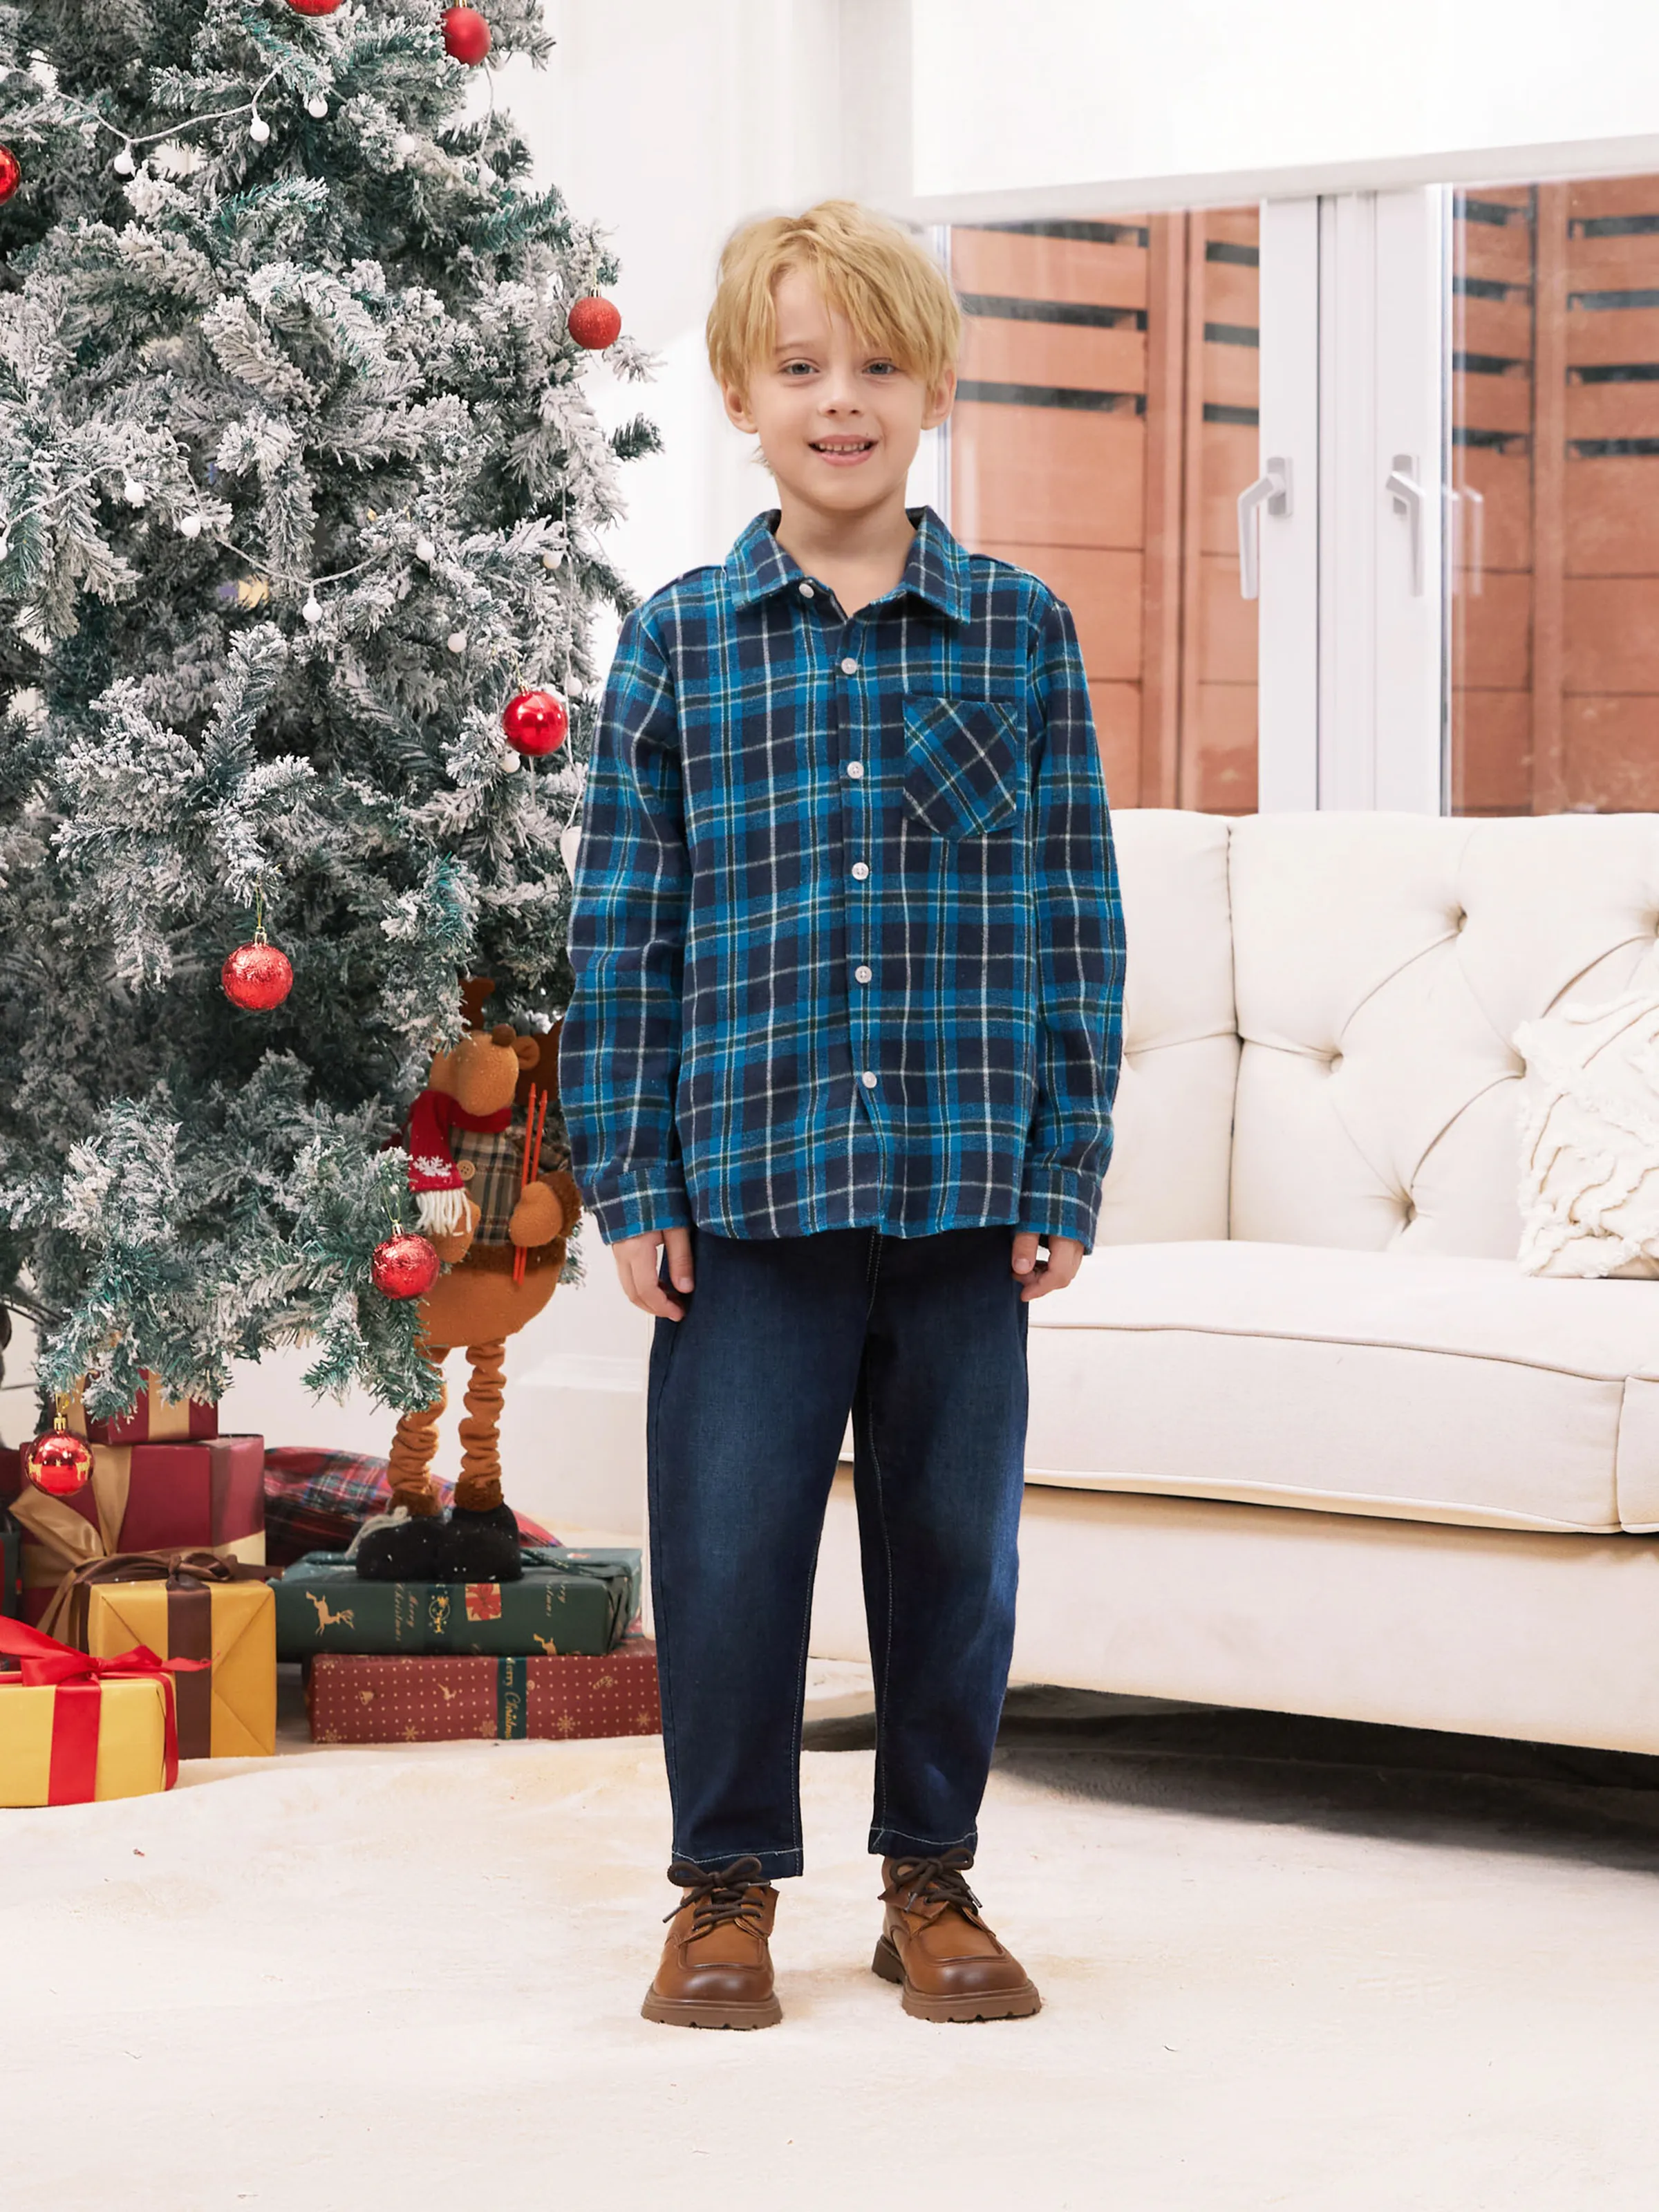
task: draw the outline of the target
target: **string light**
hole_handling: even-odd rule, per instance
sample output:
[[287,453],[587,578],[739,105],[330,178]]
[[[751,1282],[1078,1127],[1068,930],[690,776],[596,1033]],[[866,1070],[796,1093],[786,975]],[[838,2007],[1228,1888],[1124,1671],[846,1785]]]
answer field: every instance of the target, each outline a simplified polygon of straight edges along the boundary
[[465,629],[454,630],[446,639],[447,648],[453,653],[458,655],[464,653],[468,643],[468,634]]
[[327,100],[319,93],[310,96],[305,103],[307,113],[315,119],[325,119],[330,112]]
[[436,558],[436,546],[430,538],[423,536],[416,541],[414,550],[416,558],[424,564],[431,564]]
[[323,609],[313,588],[301,609],[302,618],[308,626],[314,627],[322,621]]
[[270,125],[258,113],[256,106],[252,110],[247,134],[250,140],[256,144],[262,145],[268,142],[271,135]]

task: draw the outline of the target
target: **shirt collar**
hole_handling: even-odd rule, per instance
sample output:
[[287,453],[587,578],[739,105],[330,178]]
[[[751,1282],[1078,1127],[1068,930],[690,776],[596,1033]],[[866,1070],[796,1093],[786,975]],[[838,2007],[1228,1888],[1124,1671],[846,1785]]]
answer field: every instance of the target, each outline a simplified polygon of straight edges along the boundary
[[[931,507],[910,511],[916,530],[899,589],[920,599],[954,623],[968,620],[971,603],[969,557]],[[804,574],[792,556],[781,547],[773,533],[779,514],[775,510],[756,517],[735,543],[725,564],[735,605],[740,608],[755,604],[801,581]]]

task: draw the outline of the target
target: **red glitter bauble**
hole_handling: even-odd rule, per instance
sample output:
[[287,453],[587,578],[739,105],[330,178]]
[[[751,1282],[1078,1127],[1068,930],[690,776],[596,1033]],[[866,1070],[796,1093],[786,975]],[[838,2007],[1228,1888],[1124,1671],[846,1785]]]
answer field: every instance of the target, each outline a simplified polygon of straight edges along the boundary
[[583,349],[599,350],[606,349],[617,338],[623,325],[620,312],[611,301],[596,295],[589,295],[574,301],[567,315],[567,328],[573,341]]
[[321,17],[335,13],[342,3],[342,0],[289,0],[289,6],[296,12],[307,16]]
[[94,1470],[92,1448],[82,1437],[56,1428],[38,1437],[24,1449],[21,1457],[22,1471],[28,1480],[44,1493],[57,1498],[71,1497],[84,1487]]
[[9,201],[20,188],[22,174],[20,162],[9,148],[0,145],[0,204]]
[[294,972],[290,961],[282,951],[258,938],[238,947],[227,957],[222,970],[222,982],[226,994],[237,1006],[250,1011],[270,1011],[284,1001],[292,988]]
[[568,714],[563,702],[554,693],[538,688],[515,695],[502,712],[502,727],[508,739],[520,753],[540,757],[554,752],[563,744],[568,730]]
[[404,1233],[383,1242],[374,1253],[372,1269],[374,1283],[388,1298],[404,1300],[422,1297],[437,1279],[441,1265],[439,1255],[432,1243],[419,1233]]
[[472,66],[483,62],[490,49],[491,33],[488,22],[477,9],[465,6],[452,6],[445,10],[441,22],[445,46],[453,58]]

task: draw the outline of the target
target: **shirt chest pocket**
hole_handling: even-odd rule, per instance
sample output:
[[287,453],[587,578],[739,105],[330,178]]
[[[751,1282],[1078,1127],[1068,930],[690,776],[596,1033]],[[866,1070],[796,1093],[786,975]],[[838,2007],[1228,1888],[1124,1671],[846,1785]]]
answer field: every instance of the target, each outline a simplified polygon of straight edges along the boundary
[[904,787],[906,810],[939,836],[952,841],[993,833],[1012,822],[1018,811],[1019,774],[1018,725],[1012,707],[993,700],[905,697]]

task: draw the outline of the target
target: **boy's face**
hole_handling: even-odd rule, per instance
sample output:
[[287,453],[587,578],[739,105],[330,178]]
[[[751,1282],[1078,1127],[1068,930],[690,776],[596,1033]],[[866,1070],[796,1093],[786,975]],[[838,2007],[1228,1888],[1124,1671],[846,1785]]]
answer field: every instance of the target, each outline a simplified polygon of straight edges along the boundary
[[953,369],[931,391],[889,356],[860,339],[844,317],[830,309],[813,278],[800,270],[787,270],[775,290],[776,343],[772,358],[754,363],[746,389],[728,385],[724,394],[728,416],[738,428],[757,435],[764,459],[784,497],[830,514],[861,514],[902,497],[922,429],[937,426],[949,413],[957,382]]

